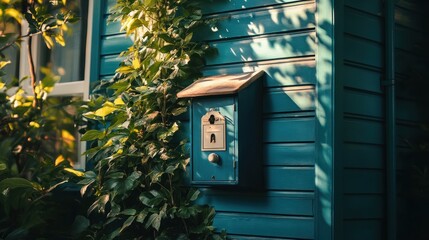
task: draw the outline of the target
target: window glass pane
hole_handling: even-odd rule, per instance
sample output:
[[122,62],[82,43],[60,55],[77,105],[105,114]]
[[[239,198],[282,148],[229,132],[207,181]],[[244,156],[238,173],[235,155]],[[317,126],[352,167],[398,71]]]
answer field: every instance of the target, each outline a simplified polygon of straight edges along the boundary
[[[4,56],[4,59],[9,60],[10,60],[10,63],[3,68],[4,76],[2,76],[2,80],[7,83],[11,82],[12,80],[20,78],[19,77],[19,69],[20,53],[20,49],[18,45],[14,44],[12,45],[1,52]],[[20,33],[21,29],[20,25],[16,22],[12,23],[7,23],[3,25],[6,27],[0,27],[0,31],[4,31],[7,33],[14,33],[17,37]]]
[[49,50],[41,40],[40,47],[41,49],[39,59],[39,66],[48,66],[52,67],[54,73],[61,75],[61,82],[80,81],[84,79],[85,54],[88,7],[88,0],[77,0],[75,1],[69,1],[71,10],[77,14],[80,18],[78,22],[69,25],[71,30],[70,33],[66,33],[64,37],[67,46],[63,47],[56,44],[53,49]]
[[19,48],[15,46],[12,46],[2,52],[7,60],[10,60],[10,63],[3,68],[3,70],[5,74],[6,75],[2,76],[2,80],[7,83],[11,82],[12,80],[20,78],[19,77],[19,69],[20,53]]
[[43,113],[47,120],[45,127],[46,130],[44,139],[45,139],[44,143],[42,147],[43,151],[50,154],[54,158],[61,156],[73,165],[79,161],[79,148],[78,129],[75,123],[75,119],[77,115],[78,105],[82,98],[75,96],[56,96],[52,97],[48,97],[43,107],[44,111]]

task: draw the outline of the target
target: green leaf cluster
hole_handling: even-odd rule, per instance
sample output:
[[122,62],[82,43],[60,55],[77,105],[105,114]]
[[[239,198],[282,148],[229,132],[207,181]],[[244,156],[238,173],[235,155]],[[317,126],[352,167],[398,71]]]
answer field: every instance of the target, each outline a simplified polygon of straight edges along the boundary
[[[74,130],[77,99],[72,97],[60,98],[47,98],[59,78],[48,68],[40,68],[43,78],[36,82],[35,73],[32,77],[31,92],[27,92],[23,86],[23,81],[30,81],[27,77],[7,82],[2,80],[4,66],[17,59],[6,59],[2,52],[11,47],[19,47],[20,43],[26,39],[30,40],[34,35],[41,35],[49,47],[53,46],[54,42],[64,46],[63,34],[67,31],[67,24],[76,19],[67,7],[64,1],[59,2],[39,0],[0,0],[0,159],[0,239],[34,239],[39,238],[64,239],[77,237],[89,224],[82,215],[75,215],[80,208],[72,194],[62,191],[65,187],[65,183],[80,180],[79,176],[84,174],[70,167],[76,159],[76,144]],[[29,25],[29,31],[26,35],[22,36],[19,28],[15,28],[23,21],[27,21]],[[30,66],[35,67],[30,60]]]
[[204,23],[200,10],[194,1],[177,0],[149,1],[119,0],[112,10],[112,19],[121,22],[122,28],[133,40],[133,45],[121,54],[125,60],[117,70],[114,78],[99,85],[90,102],[82,107],[87,124],[82,139],[91,142],[91,147],[86,153],[90,161],[94,163],[94,170],[85,173],[81,194],[94,199],[88,210],[93,219],[92,229],[86,237],[100,239],[218,239],[222,236],[215,235],[212,223],[215,212],[213,208],[194,204],[200,191],[184,186],[183,182],[189,160],[186,139],[181,132],[183,119],[188,106],[188,101],[177,99],[176,94],[200,75],[203,64],[202,56],[208,48],[205,44],[192,41],[193,32],[197,26]]

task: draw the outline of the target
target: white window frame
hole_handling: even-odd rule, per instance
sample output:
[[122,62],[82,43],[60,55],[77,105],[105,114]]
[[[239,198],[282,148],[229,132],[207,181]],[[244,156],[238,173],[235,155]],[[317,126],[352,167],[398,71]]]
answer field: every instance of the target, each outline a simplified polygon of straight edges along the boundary
[[[76,79],[75,81],[60,83],[62,82],[56,83],[53,91],[48,95],[57,97],[64,96],[79,96],[85,101],[89,99],[90,83],[90,76],[91,56],[93,28],[94,4],[94,0],[88,0],[88,15],[86,33],[85,59],[84,72],[84,79]],[[85,170],[86,166],[86,157],[82,154],[86,149],[86,142],[81,141],[79,133],[77,139],[78,143],[78,161],[74,165],[75,169]],[[20,60],[19,75],[21,79],[24,76],[29,76],[29,68],[27,51],[20,51]],[[40,53],[41,39],[39,38],[34,38],[32,45],[34,66],[38,66],[37,57]],[[22,34],[24,35],[27,33],[28,25],[27,21],[22,21]],[[28,80],[22,86],[26,92],[32,92],[31,87]],[[26,49],[28,44],[26,40],[21,43],[21,49]]]

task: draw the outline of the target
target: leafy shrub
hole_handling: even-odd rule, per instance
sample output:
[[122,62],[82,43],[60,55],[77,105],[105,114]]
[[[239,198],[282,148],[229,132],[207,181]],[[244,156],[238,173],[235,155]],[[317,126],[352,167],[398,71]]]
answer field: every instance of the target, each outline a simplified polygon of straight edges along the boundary
[[[77,181],[82,173],[71,168],[74,145],[73,133],[74,117],[71,111],[73,98],[61,103],[57,98],[46,98],[58,79],[48,68],[41,69],[44,76],[41,80],[36,79],[36,73],[33,62],[29,60],[30,70],[30,78],[2,80],[5,74],[4,67],[17,59],[7,59],[2,53],[7,49],[19,46],[20,42],[27,40],[29,44],[28,52],[31,60],[31,39],[36,35],[41,35],[48,47],[53,47],[54,42],[64,46],[63,32],[67,29],[67,24],[76,19],[63,3],[67,1],[56,2],[52,1],[26,1],[12,0],[0,2],[0,50],[1,54],[0,69],[0,219],[0,239],[69,238],[74,237],[85,229],[88,221],[82,216],[76,216],[79,205],[72,193],[58,189],[68,181]],[[21,23],[25,19],[29,24],[29,31],[24,37],[17,28],[10,28]],[[31,90],[27,93],[22,86],[23,81],[31,81]]]
[[212,223],[215,209],[207,206],[200,206],[193,203],[197,198],[200,191],[182,185],[189,158],[187,151],[187,141],[181,132],[182,126],[181,120],[185,119],[188,102],[176,99],[176,93],[198,76],[203,63],[202,56],[207,49],[206,45],[192,41],[193,32],[196,26],[203,22],[201,12],[192,1],[147,1],[119,0],[112,11],[113,19],[121,21],[123,30],[133,38],[133,45],[121,55],[125,58],[113,79],[101,83],[91,101],[84,107],[84,116],[88,123],[82,140],[92,141],[91,147],[86,153],[91,162],[95,164],[94,171],[85,172],[85,179],[80,182],[83,186],[81,193],[95,200],[87,211],[92,215],[94,223],[87,235],[88,238],[111,239],[118,237],[122,239],[204,239],[221,238],[213,233]]

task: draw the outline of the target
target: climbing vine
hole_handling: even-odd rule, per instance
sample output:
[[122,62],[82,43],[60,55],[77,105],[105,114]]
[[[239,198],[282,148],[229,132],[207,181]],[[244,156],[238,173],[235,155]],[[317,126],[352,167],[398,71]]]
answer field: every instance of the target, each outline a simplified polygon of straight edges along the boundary
[[82,185],[81,194],[94,199],[88,211],[94,222],[92,229],[88,234],[95,238],[148,239],[217,239],[222,237],[213,234],[212,222],[214,215],[214,208],[193,204],[200,193],[197,189],[185,187],[183,181],[189,161],[186,138],[181,130],[183,126],[181,120],[186,119],[188,101],[177,99],[175,94],[199,76],[203,65],[202,56],[208,48],[207,45],[193,41],[193,33],[196,27],[203,23],[201,11],[193,1],[181,0],[144,1],[126,0],[119,0],[111,11],[113,20],[121,22],[123,31],[133,39],[133,45],[121,54],[124,59],[113,78],[100,84],[91,101],[83,107],[87,126],[81,140],[92,141],[91,147],[86,153],[90,161],[95,164],[93,171],[86,172]]

